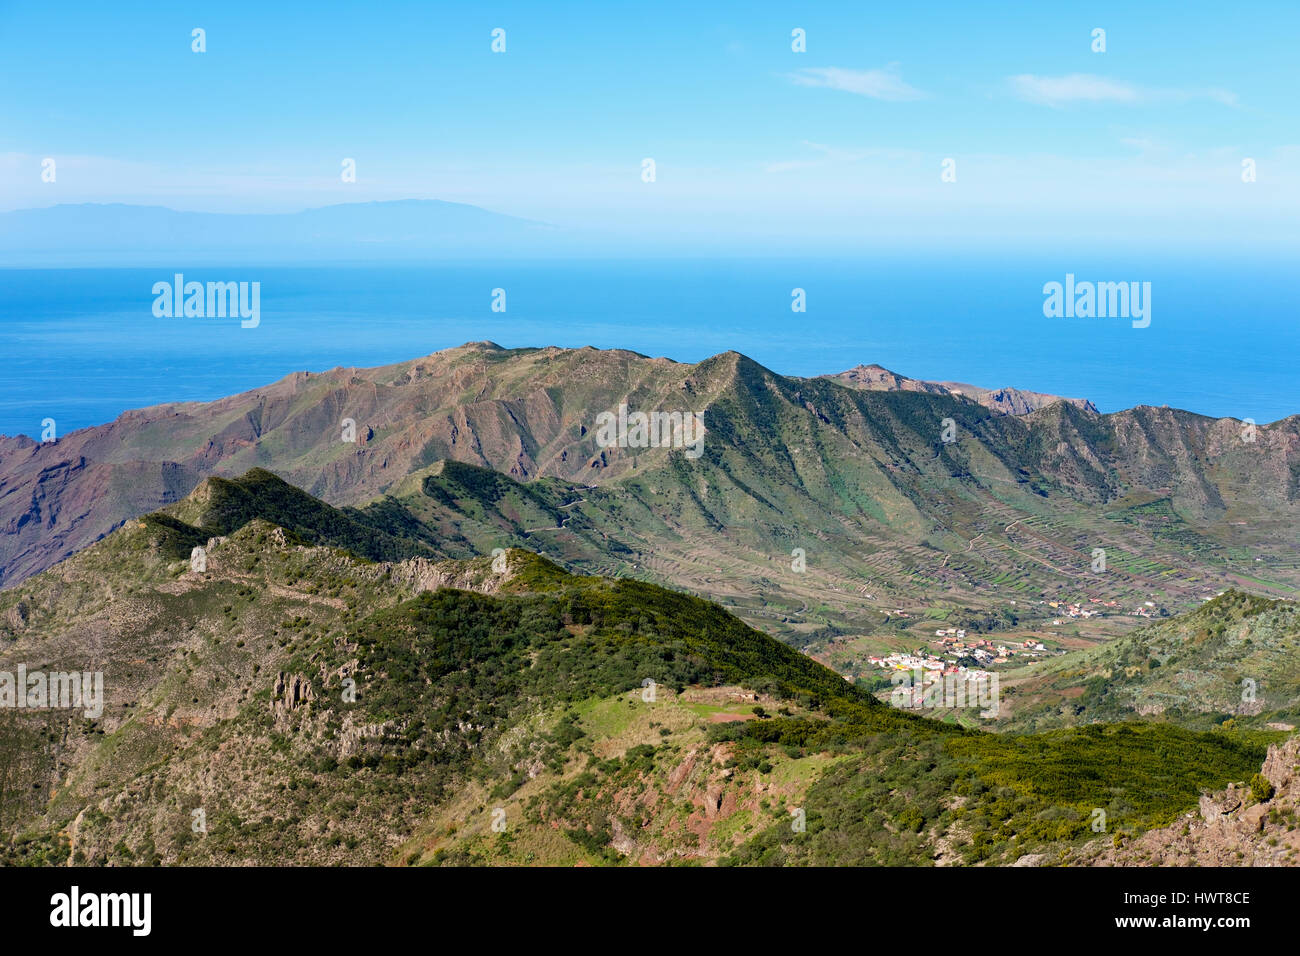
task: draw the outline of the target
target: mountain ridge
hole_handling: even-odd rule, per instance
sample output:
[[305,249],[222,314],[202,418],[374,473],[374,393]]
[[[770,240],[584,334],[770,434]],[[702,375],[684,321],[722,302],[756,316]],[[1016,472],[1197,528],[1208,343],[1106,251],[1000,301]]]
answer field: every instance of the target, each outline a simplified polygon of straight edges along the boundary
[[[733,350],[691,365],[623,350],[503,349],[493,343],[473,343],[387,366],[293,373],[268,386],[208,403],[173,403],[135,411],[48,444],[0,437],[0,583],[9,586],[73,553],[131,518],[178,501],[207,475],[230,477],[261,467],[337,507],[364,507],[398,493],[428,534],[469,535],[460,547],[529,544],[592,572],[631,574],[708,595],[791,640],[903,622],[893,612],[942,613],[933,602],[1007,608],[1006,588],[1020,590],[1021,605],[1061,587],[1099,587],[1118,601],[1159,599],[1184,608],[1225,587],[1241,584],[1282,595],[1297,583],[1289,536],[1300,501],[1300,418],[1258,427],[1254,444],[1242,443],[1240,422],[1149,406],[1105,415],[1062,401],[1019,415],[1000,414],[967,398],[935,391],[864,391],[828,379],[783,377]],[[599,447],[596,417],[623,404],[637,410],[700,414],[704,429],[702,457],[691,461],[680,448]],[[498,472],[530,487],[556,482],[539,500],[511,489],[510,515],[475,497],[478,480],[440,491],[458,506],[423,493],[428,468],[444,460]],[[1106,578],[1089,573],[1090,553],[1099,545],[1113,550]],[[798,548],[816,557],[803,577],[782,570]],[[944,421],[952,422],[954,442],[943,441]]]

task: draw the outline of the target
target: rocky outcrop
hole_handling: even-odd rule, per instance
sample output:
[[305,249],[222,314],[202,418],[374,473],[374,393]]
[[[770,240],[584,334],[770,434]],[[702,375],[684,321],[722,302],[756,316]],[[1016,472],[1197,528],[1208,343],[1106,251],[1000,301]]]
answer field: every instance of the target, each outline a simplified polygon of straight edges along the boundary
[[447,588],[473,591],[484,594],[495,594],[515,576],[522,553],[511,550],[504,550],[492,559],[492,564],[487,567],[461,561],[435,561],[424,557],[382,566],[390,571],[394,580],[405,583],[416,593]]
[[1226,790],[1216,794],[1202,794],[1199,805],[1201,819],[1208,824],[1220,824],[1232,821],[1250,795],[1235,784],[1229,784]]
[[30,617],[30,611],[25,602],[19,601],[6,611],[4,617],[4,622],[7,628],[14,632],[22,630],[26,625]]
[[283,717],[298,709],[307,705],[316,697],[310,681],[300,675],[279,672],[273,687],[271,707],[274,714],[278,717]]

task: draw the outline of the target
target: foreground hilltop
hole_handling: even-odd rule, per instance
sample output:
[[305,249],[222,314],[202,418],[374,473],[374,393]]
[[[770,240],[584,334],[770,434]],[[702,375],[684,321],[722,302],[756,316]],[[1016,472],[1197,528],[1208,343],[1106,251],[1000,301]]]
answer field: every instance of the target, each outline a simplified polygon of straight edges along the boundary
[[238,479],[211,479],[178,504],[129,523],[73,558],[0,595],[0,670],[102,671],[105,697],[98,712],[6,709],[0,716],[0,765],[22,771],[0,776],[0,857],[11,863],[161,864],[580,863],[888,864],[1010,862],[1029,852],[1059,854],[1089,839],[1092,809],[1106,808],[1115,832],[1137,834],[1194,808],[1202,794],[1249,776],[1263,759],[1266,737],[1243,730],[1197,733],[1166,724],[1097,725],[1009,739],[897,711],[709,602],[637,581],[578,576],[523,550],[449,561],[405,537],[409,518],[389,505],[359,510],[336,509],[262,471]]
[[[619,350],[515,349],[474,343],[396,365],[293,375],[260,389],[212,402],[154,406],[44,445],[0,437],[0,582],[9,587],[86,546],[125,521],[180,499],[204,478],[264,468],[337,507],[361,507],[388,497],[406,499],[431,525],[464,527],[463,509],[493,509],[494,481],[474,482],[440,499],[423,493],[447,464],[491,471],[547,499],[541,510],[505,514],[476,548],[514,544],[545,552],[584,570],[636,575],[713,597],[796,641],[868,627],[965,608],[1006,615],[1013,595],[1017,608],[1079,588],[1126,605],[1144,600],[1180,608],[1233,584],[1283,596],[1300,581],[1294,555],[1300,540],[1300,424],[1296,418],[1257,428],[1246,443],[1242,424],[1169,409],[1139,408],[1104,416],[1062,400],[1021,415],[1005,415],[949,391],[861,390],[830,380],[783,377],[733,351],[690,365]],[[698,458],[677,447],[601,447],[598,419],[623,405],[634,411],[698,414],[704,430]],[[1092,571],[1098,547],[1109,555],[1104,577]]]

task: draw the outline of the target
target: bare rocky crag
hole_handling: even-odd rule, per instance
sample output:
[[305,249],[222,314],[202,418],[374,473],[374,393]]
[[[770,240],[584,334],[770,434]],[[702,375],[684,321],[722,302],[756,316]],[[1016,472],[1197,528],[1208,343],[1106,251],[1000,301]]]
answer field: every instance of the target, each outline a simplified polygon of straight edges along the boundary
[[908,378],[877,365],[861,365],[827,377],[853,388],[876,391],[911,391],[965,397],[999,414],[1024,415],[1057,402],[1063,402],[1094,413],[1099,411],[1088,399],[1069,398],[1010,387],[992,389],[956,382],[934,382]]

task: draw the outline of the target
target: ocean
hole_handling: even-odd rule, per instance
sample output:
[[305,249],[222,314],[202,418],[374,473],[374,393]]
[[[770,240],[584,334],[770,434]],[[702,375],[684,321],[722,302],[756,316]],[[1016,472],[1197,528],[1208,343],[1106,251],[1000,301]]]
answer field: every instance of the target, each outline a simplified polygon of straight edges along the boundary
[[[477,339],[506,346],[618,347],[688,362],[733,349],[783,374],[816,375],[872,362],[912,377],[1022,388],[1093,400],[1103,412],[1149,403],[1265,423],[1300,412],[1300,302],[1292,270],[1279,263],[1105,260],[956,258],[937,254],[932,262],[910,257],[864,261],[756,260],[621,260],[302,267],[201,266],[160,268],[0,270],[0,433],[39,436],[44,418],[55,419],[58,434],[111,420],[124,410],[169,401],[208,400],[266,384],[294,371],[386,364]],[[153,287],[177,273],[197,282],[260,282],[260,323],[243,329],[239,318],[155,317]],[[1127,318],[1046,318],[1044,284],[1074,281],[1151,283],[1150,325],[1139,329]],[[794,289],[803,289],[806,312],[791,311]]]

